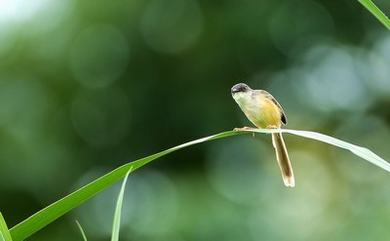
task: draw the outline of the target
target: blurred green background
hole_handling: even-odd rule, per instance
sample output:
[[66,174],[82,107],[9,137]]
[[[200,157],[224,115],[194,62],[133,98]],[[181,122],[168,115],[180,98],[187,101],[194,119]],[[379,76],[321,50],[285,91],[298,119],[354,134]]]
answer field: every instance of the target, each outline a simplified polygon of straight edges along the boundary
[[[10,227],[84,184],[122,164],[190,140],[249,124],[231,97],[229,88],[237,82],[247,82],[251,87],[269,90],[284,105],[289,121],[289,128],[319,131],[370,148],[386,159],[390,159],[390,36],[388,31],[356,1],[319,1],[297,0],[263,1],[148,0],[144,1],[0,0],[0,207]],[[154,162],[131,175],[126,193],[121,240],[214,241],[265,240],[388,240],[390,236],[390,174],[349,153],[324,144],[292,136],[285,136],[295,171],[297,187],[289,190],[283,186],[269,136],[259,135],[254,138],[248,136],[226,139],[189,148]],[[78,218],[90,240],[109,240],[115,200],[119,189],[116,185],[36,234],[29,240],[82,240],[74,220]],[[384,12],[390,13],[390,1],[376,0]]]

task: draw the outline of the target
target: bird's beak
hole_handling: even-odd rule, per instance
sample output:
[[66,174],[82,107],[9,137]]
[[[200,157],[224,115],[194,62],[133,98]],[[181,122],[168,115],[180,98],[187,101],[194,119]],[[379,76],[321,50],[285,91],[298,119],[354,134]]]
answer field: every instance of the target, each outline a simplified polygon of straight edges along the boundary
[[240,91],[240,90],[239,86],[233,86],[231,89],[231,94],[234,94]]

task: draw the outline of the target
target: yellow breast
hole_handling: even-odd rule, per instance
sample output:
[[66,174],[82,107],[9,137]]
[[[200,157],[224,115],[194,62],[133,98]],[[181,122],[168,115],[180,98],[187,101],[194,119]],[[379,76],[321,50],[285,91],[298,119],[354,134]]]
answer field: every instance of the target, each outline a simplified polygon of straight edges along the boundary
[[243,108],[242,107],[243,111],[251,122],[258,128],[281,128],[281,111],[277,105],[271,100],[263,95],[259,95],[252,99],[252,103]]

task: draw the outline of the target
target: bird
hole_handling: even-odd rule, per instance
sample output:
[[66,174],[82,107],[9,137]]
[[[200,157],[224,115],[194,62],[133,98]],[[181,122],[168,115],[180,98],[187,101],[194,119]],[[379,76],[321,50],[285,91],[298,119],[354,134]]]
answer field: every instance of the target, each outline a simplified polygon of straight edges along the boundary
[[[282,126],[287,124],[287,117],[282,107],[276,99],[271,94],[264,90],[251,89],[246,83],[238,83],[231,88],[231,93],[233,98],[243,112],[253,125],[254,124],[257,128],[276,129],[280,129]],[[272,141],[276,154],[276,158],[281,171],[283,181],[286,187],[295,187],[295,180],[291,163],[283,137],[281,132],[272,133]],[[249,127],[242,128],[237,128],[234,130],[245,130],[252,129]]]

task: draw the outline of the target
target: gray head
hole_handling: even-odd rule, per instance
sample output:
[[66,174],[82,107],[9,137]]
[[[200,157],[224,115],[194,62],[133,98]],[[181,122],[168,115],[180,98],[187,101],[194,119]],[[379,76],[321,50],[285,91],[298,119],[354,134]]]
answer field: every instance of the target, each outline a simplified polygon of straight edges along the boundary
[[231,88],[231,92],[233,96],[234,95],[238,93],[242,93],[249,92],[252,90],[247,84],[243,83],[239,83],[235,85]]

